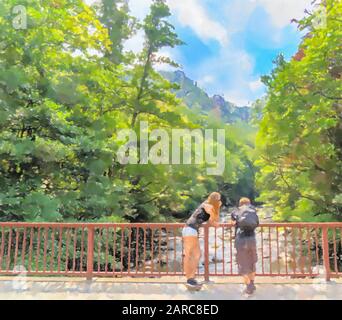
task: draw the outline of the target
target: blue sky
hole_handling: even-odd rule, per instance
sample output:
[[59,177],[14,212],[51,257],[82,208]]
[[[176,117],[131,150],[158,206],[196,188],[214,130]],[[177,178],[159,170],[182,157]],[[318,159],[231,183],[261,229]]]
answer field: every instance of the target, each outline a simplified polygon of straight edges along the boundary
[[[162,54],[170,57],[181,65],[184,72],[211,95],[216,94],[223,95],[227,100],[235,103],[240,106],[249,104],[264,94],[265,90],[260,81],[260,76],[269,73],[272,68],[272,62],[279,53],[283,53],[288,60],[295,53],[302,36],[297,29],[295,24],[291,24],[291,19],[303,17],[305,8],[310,9],[312,0],[166,0],[173,14],[170,20],[174,25],[179,36],[187,44],[176,48],[163,50]],[[152,0],[129,0],[131,14],[140,19],[144,19]],[[143,34],[139,33],[125,44],[127,50],[139,51],[143,43]],[[166,66],[159,65],[159,69],[170,69]],[[89,3],[94,0],[85,0]]]

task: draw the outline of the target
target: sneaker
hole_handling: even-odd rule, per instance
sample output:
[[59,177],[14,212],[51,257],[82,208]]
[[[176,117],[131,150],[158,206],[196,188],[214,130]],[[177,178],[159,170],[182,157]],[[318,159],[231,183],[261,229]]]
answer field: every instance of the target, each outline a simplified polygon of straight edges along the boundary
[[253,292],[256,291],[256,287],[253,280],[252,282],[251,280],[250,285],[250,286]]
[[247,285],[246,286],[246,287],[243,292],[243,294],[247,295],[248,296],[252,295],[254,291],[252,288],[251,284]]
[[188,279],[187,281],[187,285],[188,285],[192,287],[198,287],[199,285],[199,283],[194,279]]

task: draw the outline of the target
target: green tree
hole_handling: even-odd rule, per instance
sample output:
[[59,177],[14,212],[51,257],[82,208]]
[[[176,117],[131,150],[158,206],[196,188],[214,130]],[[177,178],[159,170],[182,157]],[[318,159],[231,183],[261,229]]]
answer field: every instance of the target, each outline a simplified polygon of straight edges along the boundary
[[[342,73],[342,32],[341,28],[342,2],[338,0],[329,0],[322,3],[313,14],[299,22],[300,27],[307,30],[307,35],[301,45],[298,53],[291,61],[286,62],[282,56],[278,57],[275,68],[270,76],[264,77],[264,82],[268,88],[268,98],[264,110],[257,141],[258,150],[260,157],[256,164],[261,168],[258,177],[258,185],[261,192],[260,200],[275,206],[277,219],[289,221],[318,219],[322,220],[342,220],[341,196],[342,186],[341,145],[342,129],[341,125],[342,91],[341,79]],[[323,24],[317,23],[321,19]]]
[[[133,100],[127,102],[133,109],[133,113],[131,123],[132,128],[135,125],[137,118],[140,114],[150,114],[158,116],[163,111],[158,105],[160,101],[164,107],[168,104],[175,105],[177,102],[174,95],[170,93],[170,89],[175,87],[163,78],[159,73],[155,71],[153,64],[162,63],[177,66],[173,61],[166,57],[158,56],[160,50],[167,47],[174,47],[183,43],[174,32],[174,27],[166,19],[171,15],[170,11],[164,0],[155,0],[150,8],[150,12],[145,19],[142,27],[145,33],[145,45],[141,53],[137,57],[137,62],[131,76],[131,86],[135,88],[135,94],[133,94]],[[174,115],[172,111],[168,111],[171,117]],[[163,119],[167,115],[164,109]]]
[[130,38],[134,33],[136,29],[136,20],[129,15],[129,8],[127,0],[101,0],[95,7],[101,22],[108,31],[111,44],[111,49],[108,55],[110,59],[114,64],[118,64],[122,62],[125,57],[123,53],[123,45],[124,41]]
[[0,82],[0,111],[1,115],[0,128],[0,212],[2,220],[39,220],[50,221],[96,217],[102,214],[108,215],[118,208],[115,198],[115,185],[103,177],[95,177],[101,167],[105,167],[112,163],[113,142],[108,138],[109,126],[102,125],[107,119],[101,119],[101,130],[98,130],[101,108],[107,103],[101,99],[104,89],[103,82],[109,83],[114,87],[118,84],[120,75],[102,67],[101,56],[89,53],[110,50],[110,43],[106,31],[97,19],[94,12],[80,0],[69,1],[59,0],[52,1],[21,2],[27,9],[28,25],[26,30],[15,30],[12,25],[13,16],[12,9],[18,2],[7,0],[2,4],[5,15],[0,19],[0,37],[1,41],[0,60],[1,69]]

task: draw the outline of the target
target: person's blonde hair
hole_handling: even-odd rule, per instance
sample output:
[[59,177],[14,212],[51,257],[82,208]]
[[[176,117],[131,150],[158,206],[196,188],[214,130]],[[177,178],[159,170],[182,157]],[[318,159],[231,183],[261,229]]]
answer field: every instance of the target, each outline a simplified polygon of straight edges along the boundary
[[216,192],[214,192],[210,194],[207,200],[208,204],[212,205],[214,209],[214,214],[215,214],[214,218],[217,222],[219,218],[219,214],[221,203],[221,197],[220,193]]
[[239,202],[239,206],[248,205],[252,204],[251,203],[251,200],[248,198],[244,197],[240,199]]

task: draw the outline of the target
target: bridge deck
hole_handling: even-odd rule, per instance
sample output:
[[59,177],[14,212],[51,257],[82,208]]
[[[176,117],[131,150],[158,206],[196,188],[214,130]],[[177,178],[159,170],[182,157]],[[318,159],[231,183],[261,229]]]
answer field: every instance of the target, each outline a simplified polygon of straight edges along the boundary
[[[242,287],[238,278],[212,278],[213,282],[204,285],[202,291],[194,293],[188,292],[180,278],[144,279],[120,278],[116,279],[96,278],[91,281],[87,281],[82,278],[29,278],[22,281],[15,277],[0,277],[0,299],[28,299],[47,300],[66,299],[93,300],[98,299],[105,300],[134,300],[138,299],[157,300],[184,300],[195,299],[202,300],[211,299],[230,300],[247,299],[241,295]],[[342,300],[342,279],[335,279],[326,283],[324,279],[282,279],[258,278],[257,283],[257,293],[251,299],[269,300],[274,299],[284,300],[313,299],[317,300],[336,299]]]

